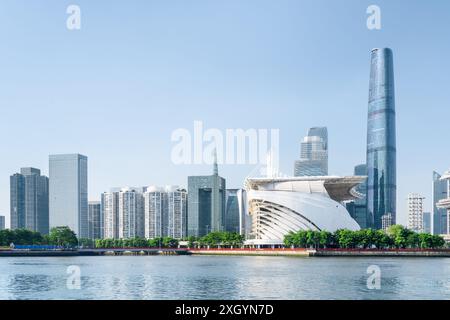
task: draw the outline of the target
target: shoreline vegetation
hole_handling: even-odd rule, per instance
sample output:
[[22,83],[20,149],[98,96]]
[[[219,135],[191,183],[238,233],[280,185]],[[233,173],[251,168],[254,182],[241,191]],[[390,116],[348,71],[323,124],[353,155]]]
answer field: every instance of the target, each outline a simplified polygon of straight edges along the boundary
[[416,233],[400,225],[393,225],[385,231],[380,230],[366,229],[356,231],[344,230],[338,230],[333,233],[325,231],[305,231],[291,232],[284,237],[283,245],[263,247],[244,245],[244,236],[237,233],[227,232],[212,232],[202,237],[189,237],[181,240],[165,237],[150,239],[139,238],[125,239],[77,239],[75,233],[67,227],[51,228],[49,235],[42,235],[36,232],[21,229],[17,230],[0,230],[0,256],[87,256],[110,255],[222,255],[277,256],[317,256],[321,257],[332,256],[389,256],[450,257],[450,250],[441,236],[424,233]]

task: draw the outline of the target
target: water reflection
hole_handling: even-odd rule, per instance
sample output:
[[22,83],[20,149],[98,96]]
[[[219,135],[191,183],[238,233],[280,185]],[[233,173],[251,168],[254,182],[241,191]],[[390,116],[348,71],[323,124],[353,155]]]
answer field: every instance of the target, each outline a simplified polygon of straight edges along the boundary
[[[186,256],[178,257],[147,256],[143,257],[80,257],[58,258],[0,258],[0,299],[450,299],[450,259],[390,258],[303,258],[281,257],[220,257]],[[81,290],[69,290],[66,286],[67,277],[66,270],[69,265],[78,265],[81,270]],[[381,268],[381,290],[371,290],[367,288],[367,267],[375,264]]]

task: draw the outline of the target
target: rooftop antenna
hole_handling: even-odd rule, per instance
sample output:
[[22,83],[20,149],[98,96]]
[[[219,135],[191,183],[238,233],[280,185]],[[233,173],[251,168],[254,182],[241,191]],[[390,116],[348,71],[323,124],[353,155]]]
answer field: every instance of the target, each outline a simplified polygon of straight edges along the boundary
[[213,171],[213,175],[218,175],[218,171],[217,156],[217,150],[215,147],[213,154],[214,160]]

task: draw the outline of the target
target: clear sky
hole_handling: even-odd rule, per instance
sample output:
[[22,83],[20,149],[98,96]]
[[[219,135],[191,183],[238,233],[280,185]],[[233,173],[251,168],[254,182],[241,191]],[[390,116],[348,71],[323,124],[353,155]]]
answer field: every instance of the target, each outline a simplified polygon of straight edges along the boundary
[[[25,166],[35,166],[48,175],[48,155],[55,153],[81,153],[89,156],[89,192],[91,200],[99,199],[100,193],[116,186],[187,184],[187,176],[213,172],[208,165],[174,165],[171,160],[171,133],[178,128],[193,130],[193,120],[202,120],[206,128],[230,129],[267,128],[280,129],[281,171],[292,174],[293,162],[299,157],[301,140],[310,126],[327,126],[329,133],[329,174],[350,175],[355,165],[365,162],[367,108],[370,50],[375,47],[390,47],[394,52],[397,118],[398,220],[405,224],[406,197],[409,192],[419,192],[427,197],[427,211],[430,206],[432,170],[442,172],[450,167],[450,149],[446,145],[450,112],[450,2],[442,0],[427,1],[335,0],[324,1],[276,0],[176,0],[166,1],[2,0],[0,4],[0,132],[1,138],[0,179],[0,213],[9,217],[9,176]],[[252,166],[226,165],[219,168],[229,187],[241,187],[245,177],[253,170]],[[366,8],[373,3],[381,7],[382,29],[369,31],[366,26]],[[66,27],[66,7],[75,3],[81,7],[81,30],[69,31]]]

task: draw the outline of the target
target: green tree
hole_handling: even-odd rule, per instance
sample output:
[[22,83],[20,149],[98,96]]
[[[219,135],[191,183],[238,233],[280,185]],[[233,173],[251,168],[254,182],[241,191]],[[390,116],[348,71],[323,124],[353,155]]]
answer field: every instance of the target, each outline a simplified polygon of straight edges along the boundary
[[57,245],[67,247],[74,247],[78,244],[78,240],[75,233],[68,227],[66,226],[62,226],[58,227],[55,227],[50,230],[49,239],[50,244],[55,245]]

